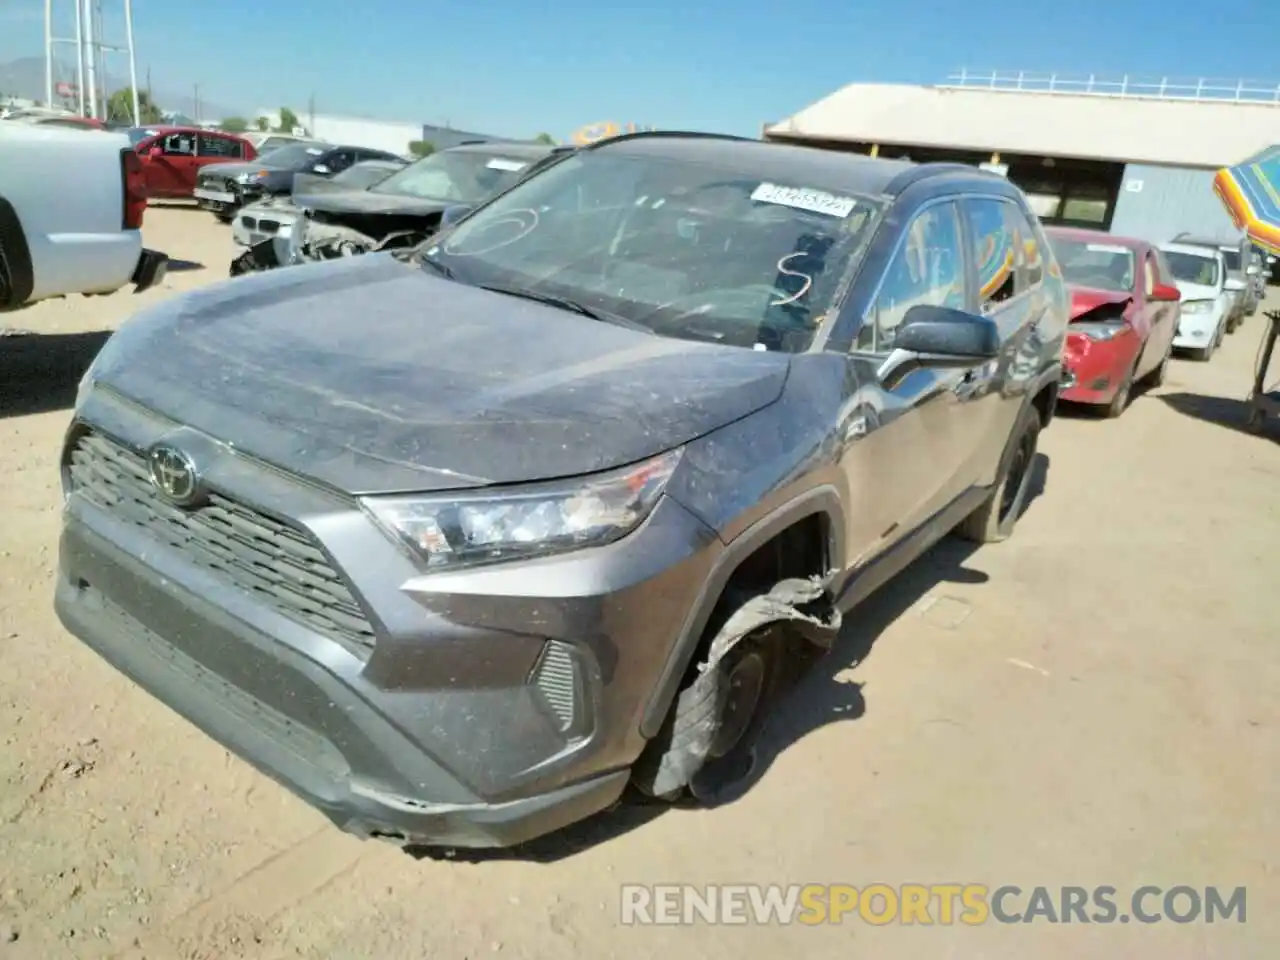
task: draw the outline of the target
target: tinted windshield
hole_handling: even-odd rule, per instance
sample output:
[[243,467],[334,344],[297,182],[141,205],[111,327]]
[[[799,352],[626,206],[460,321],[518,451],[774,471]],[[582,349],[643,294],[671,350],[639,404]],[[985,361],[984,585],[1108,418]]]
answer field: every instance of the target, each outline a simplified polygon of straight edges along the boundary
[[374,192],[395,194],[460,203],[478,203],[516,180],[534,161],[527,158],[517,158],[488,153],[444,151],[419,160],[378,185]]
[[288,169],[299,169],[314,163],[325,153],[326,149],[312,145],[294,143],[265,153],[259,158],[262,162],[271,166]]
[[1088,242],[1053,236],[1051,242],[1067,283],[1115,292],[1130,292],[1134,289],[1135,257],[1131,249],[1118,244]]
[[1183,252],[1166,250],[1164,253],[1174,277],[1178,280],[1188,283],[1207,286],[1216,286],[1219,281],[1218,261],[1214,258]]
[[463,283],[498,285],[568,299],[643,326],[666,336],[793,352],[806,350],[835,298],[836,291],[878,221],[879,203],[817,183],[772,183],[740,170],[653,156],[638,156],[605,148],[568,157],[489,203],[426,249],[425,258],[449,270]]
[[1224,258],[1226,268],[1228,272],[1238,272],[1242,269],[1240,251],[1235,249],[1223,249],[1222,253]]

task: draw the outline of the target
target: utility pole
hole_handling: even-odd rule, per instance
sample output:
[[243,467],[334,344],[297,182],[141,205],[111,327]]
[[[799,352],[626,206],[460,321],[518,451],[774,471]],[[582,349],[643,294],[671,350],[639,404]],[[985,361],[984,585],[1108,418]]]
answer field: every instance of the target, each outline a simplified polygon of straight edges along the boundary
[[98,118],[98,107],[97,94],[98,88],[97,65],[97,50],[95,42],[94,25],[94,7],[93,0],[83,0],[83,20],[85,47],[86,79],[88,90],[88,99],[89,117]]
[[52,0],[45,0],[44,15],[44,30],[46,54],[45,61],[45,104],[48,108],[53,106],[54,85],[53,76],[53,55]]
[[199,125],[201,118],[200,85],[195,83],[194,87],[193,106],[196,124]]
[[129,73],[134,126],[141,126],[140,100],[137,79],[136,60],[133,39],[132,0],[124,0],[124,7],[126,27],[126,34],[128,38],[127,48],[129,64]]
[[309,96],[308,105],[308,117],[309,123],[307,133],[310,136],[315,136],[315,98],[313,93]]

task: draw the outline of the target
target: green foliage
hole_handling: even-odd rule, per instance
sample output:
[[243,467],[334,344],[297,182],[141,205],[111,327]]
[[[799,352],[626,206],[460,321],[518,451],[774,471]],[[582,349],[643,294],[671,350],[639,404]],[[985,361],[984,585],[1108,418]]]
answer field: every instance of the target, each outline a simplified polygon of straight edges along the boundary
[[277,132],[292,133],[296,127],[300,126],[298,118],[295,112],[290,107],[281,107],[279,113],[279,123],[276,129]]
[[419,140],[409,141],[408,147],[409,151],[414,157],[421,158],[429,156],[435,152],[435,145],[429,141]]
[[223,119],[220,124],[221,129],[227,132],[239,134],[248,130],[248,122],[244,117],[232,116]]
[[260,116],[255,119],[255,125],[258,131],[263,132],[268,132],[269,130],[270,122],[268,118],[264,116]]
[[557,145],[557,142],[549,133],[543,132],[536,135],[534,141],[538,143],[553,146]]
[[[130,88],[122,88],[112,93],[107,100],[107,121],[119,121],[134,122],[133,112],[132,93]],[[141,89],[138,93],[138,99],[140,116],[137,121],[142,125],[157,124],[163,121],[163,115],[159,107],[152,101],[148,92]]]

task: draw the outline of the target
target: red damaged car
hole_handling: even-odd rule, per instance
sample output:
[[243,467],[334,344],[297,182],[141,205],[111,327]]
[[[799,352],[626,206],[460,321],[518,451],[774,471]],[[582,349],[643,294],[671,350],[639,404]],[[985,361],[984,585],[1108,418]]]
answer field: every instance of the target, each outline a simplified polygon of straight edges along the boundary
[[1134,385],[1158,386],[1165,380],[1180,315],[1180,296],[1170,268],[1158,248],[1141,240],[1084,229],[1051,227],[1045,228],[1071,294],[1071,319],[1064,353],[1065,377],[1060,399],[1102,407],[1108,417],[1117,417],[1127,408]]

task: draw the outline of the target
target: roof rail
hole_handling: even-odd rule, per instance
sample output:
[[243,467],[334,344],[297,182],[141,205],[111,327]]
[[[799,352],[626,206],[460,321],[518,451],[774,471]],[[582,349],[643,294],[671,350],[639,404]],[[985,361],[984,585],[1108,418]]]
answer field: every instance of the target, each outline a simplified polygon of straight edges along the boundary
[[619,141],[658,137],[674,138],[703,139],[713,139],[737,142],[761,142],[753,138],[735,135],[706,132],[670,130],[659,130],[655,129],[620,133],[616,135],[579,146],[579,149],[589,149],[608,143],[615,143]]
[[1215,103],[1236,102],[1280,106],[1280,82],[1240,79],[1156,77],[1125,74],[1118,77],[1092,74],[1069,74],[1028,71],[971,71],[966,68],[948,76],[938,88],[1067,95],[1128,99],[1147,99]]

